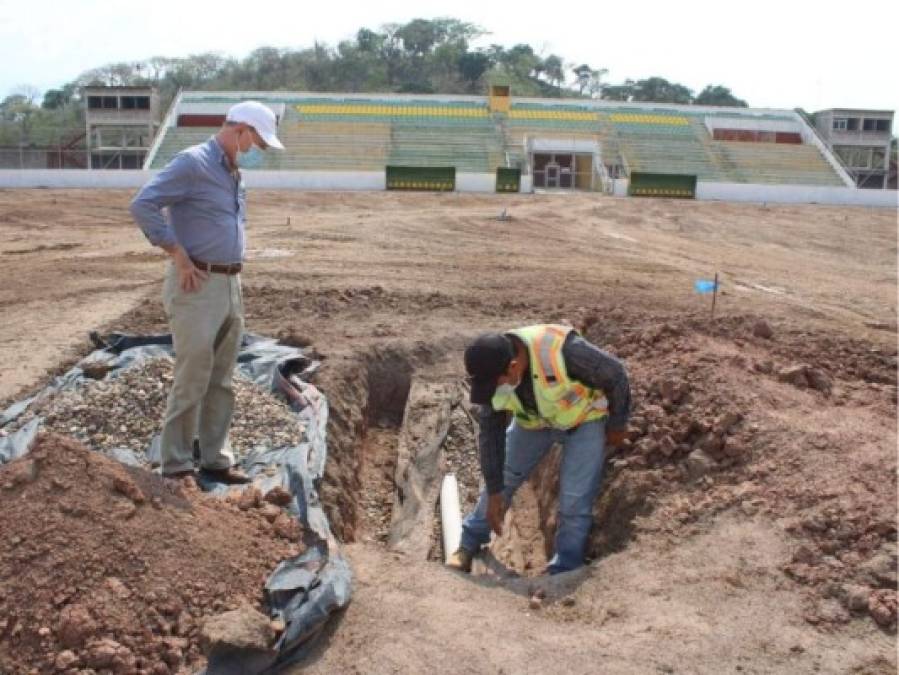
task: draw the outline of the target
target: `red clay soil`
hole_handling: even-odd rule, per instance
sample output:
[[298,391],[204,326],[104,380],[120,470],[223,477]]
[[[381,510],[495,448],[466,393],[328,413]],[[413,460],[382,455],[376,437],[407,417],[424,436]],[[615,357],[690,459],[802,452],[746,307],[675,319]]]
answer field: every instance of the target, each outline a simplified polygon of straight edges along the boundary
[[164,674],[193,672],[204,664],[198,637],[203,618],[247,604],[260,608],[263,583],[279,560],[299,553],[298,531],[287,532],[271,507],[242,509],[238,504],[204,495],[191,483],[174,484],[146,471],[126,467],[62,436],[42,435],[28,456],[0,467],[0,619],[0,673],[69,673]]

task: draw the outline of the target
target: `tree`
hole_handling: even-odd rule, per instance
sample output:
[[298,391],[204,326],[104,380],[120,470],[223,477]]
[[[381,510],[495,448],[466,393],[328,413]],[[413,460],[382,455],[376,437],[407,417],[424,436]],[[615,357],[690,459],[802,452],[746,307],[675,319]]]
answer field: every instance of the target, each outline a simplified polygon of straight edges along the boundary
[[587,64],[581,64],[573,69],[576,78],[576,82],[580,96],[586,95],[592,97],[600,97],[602,92],[603,87],[602,78],[609,73],[607,69],[593,69]]
[[626,102],[633,100],[635,91],[635,82],[630,79],[626,79],[624,83],[619,85],[605,85],[602,90],[601,98],[605,100],[620,101]]
[[371,54],[377,54],[382,48],[385,41],[385,36],[377,33],[366,28],[362,28],[357,32],[356,39],[356,43],[360,51]]
[[397,34],[406,52],[411,55],[422,56],[430,51],[441,38],[440,28],[434,22],[423,19],[415,19],[398,29]]
[[39,94],[38,90],[28,85],[22,85],[15,88],[14,92],[0,102],[0,119],[17,127],[22,141],[28,139],[32,126],[32,119],[41,110],[35,104],[35,100]]
[[458,58],[457,67],[459,73],[461,77],[467,84],[470,91],[475,89],[483,76],[492,65],[491,59],[485,52],[465,52]]
[[41,107],[48,110],[53,110],[61,108],[68,104],[71,99],[71,93],[64,88],[57,89],[51,89],[45,92],[42,102]]
[[690,104],[693,98],[691,90],[683,85],[672,83],[661,77],[651,77],[633,83],[633,100],[637,101],[684,104]]
[[517,44],[505,52],[501,58],[501,63],[509,70],[511,74],[520,79],[525,80],[536,77],[540,72],[542,68],[542,61],[530,45],[524,44]]
[[732,93],[730,89],[721,85],[707,85],[693,101],[696,105],[706,105],[736,107],[748,107],[746,101],[736,98]]
[[542,70],[547,81],[560,91],[565,79],[564,72],[564,64],[562,58],[555,54],[551,54],[543,60]]

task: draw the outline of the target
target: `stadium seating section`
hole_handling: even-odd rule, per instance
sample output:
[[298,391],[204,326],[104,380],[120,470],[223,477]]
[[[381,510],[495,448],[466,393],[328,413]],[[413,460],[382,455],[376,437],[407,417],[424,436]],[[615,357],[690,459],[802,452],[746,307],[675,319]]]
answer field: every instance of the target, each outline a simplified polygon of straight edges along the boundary
[[[413,167],[454,167],[457,172],[494,173],[498,167],[526,167],[528,137],[592,140],[599,144],[605,164],[621,164],[629,171],[696,175],[699,180],[723,182],[842,185],[840,178],[815,146],[713,140],[705,125],[703,114],[631,104],[598,108],[573,102],[513,101],[509,114],[491,114],[486,100],[472,97],[450,100],[427,97],[356,98],[349,96],[285,96],[279,134],[288,150],[282,153],[267,153],[264,168],[269,170],[348,171],[383,171],[386,166]],[[163,167],[179,150],[207,139],[216,129],[203,127],[169,127],[151,161],[151,168]],[[200,101],[214,101],[220,109],[227,97],[198,94],[188,98],[194,110]],[[754,121],[791,119],[787,114],[750,111]],[[747,113],[723,111],[714,116],[745,119]]]

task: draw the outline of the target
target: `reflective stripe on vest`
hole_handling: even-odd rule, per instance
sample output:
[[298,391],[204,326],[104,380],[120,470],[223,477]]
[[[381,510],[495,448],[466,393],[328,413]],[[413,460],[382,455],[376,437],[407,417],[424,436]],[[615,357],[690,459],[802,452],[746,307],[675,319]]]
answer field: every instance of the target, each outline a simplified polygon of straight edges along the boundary
[[602,390],[593,389],[569,377],[564,362],[562,348],[572,328],[558,325],[537,325],[514,330],[510,333],[519,338],[527,347],[537,409],[537,416],[525,410],[516,394],[494,396],[492,403],[494,410],[507,410],[513,413],[520,426],[531,429],[551,427],[561,429],[570,429],[585,422],[605,418],[608,412],[607,400]]

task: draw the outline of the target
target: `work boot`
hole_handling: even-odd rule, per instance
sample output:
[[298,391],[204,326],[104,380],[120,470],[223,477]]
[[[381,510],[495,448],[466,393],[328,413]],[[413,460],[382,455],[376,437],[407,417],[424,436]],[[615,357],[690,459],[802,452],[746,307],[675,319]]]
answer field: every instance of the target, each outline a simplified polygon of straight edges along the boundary
[[251,483],[251,478],[241,470],[233,467],[222,469],[202,469],[203,475],[215,481],[231,485]]
[[163,473],[162,476],[167,479],[176,480],[180,480],[185,479],[189,477],[194,479],[196,476],[196,471],[192,469],[169,473]]
[[450,557],[446,563],[448,567],[467,573],[471,572],[474,555],[464,547],[460,546]]

